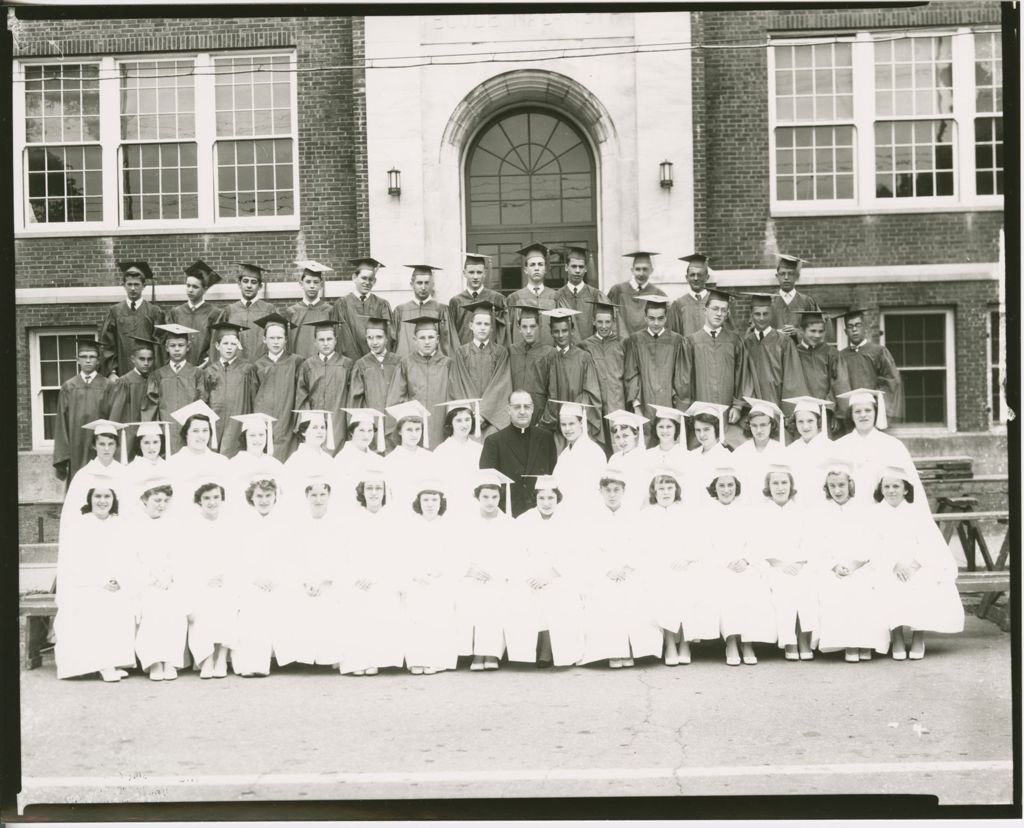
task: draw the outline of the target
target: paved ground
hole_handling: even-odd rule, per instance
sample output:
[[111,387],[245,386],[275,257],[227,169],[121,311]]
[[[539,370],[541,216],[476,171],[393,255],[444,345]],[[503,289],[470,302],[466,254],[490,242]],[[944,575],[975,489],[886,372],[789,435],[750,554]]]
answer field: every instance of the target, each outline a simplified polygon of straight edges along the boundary
[[727,668],[721,660],[721,645],[700,645],[693,665],[670,668],[649,661],[633,670],[504,668],[496,673],[452,673],[420,677],[395,672],[361,680],[311,668],[288,668],[266,679],[202,681],[190,674],[172,683],[153,683],[138,675],[115,686],[92,680],[57,681],[51,662],[22,675],[23,805],[34,803],[291,799],[839,793],[928,793],[947,803],[1007,803],[1011,801],[1011,717],[1010,638],[993,624],[970,617],[964,635],[932,638],[926,660],[848,665],[833,655],[808,663],[785,662],[773,648],[766,648],[758,667]]

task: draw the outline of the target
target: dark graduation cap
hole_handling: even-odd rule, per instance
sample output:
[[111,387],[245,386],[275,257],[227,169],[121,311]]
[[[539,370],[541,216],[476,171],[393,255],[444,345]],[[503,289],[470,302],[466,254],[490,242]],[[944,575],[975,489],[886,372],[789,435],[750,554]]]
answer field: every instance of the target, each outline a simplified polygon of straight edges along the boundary
[[827,323],[832,317],[826,312],[819,310],[799,310],[799,326],[805,326],[812,323],[821,322]]
[[546,259],[550,256],[550,251],[548,247],[542,243],[538,242],[532,242],[515,252],[526,260],[531,252],[537,251]]
[[314,328],[314,331],[319,331],[320,329],[327,328],[334,330],[338,327],[340,321],[329,319],[321,319],[312,321],[301,323],[301,327],[310,327]]
[[541,310],[540,306],[535,299],[520,297],[513,301],[509,302],[508,307],[518,311],[519,317],[529,317],[538,318]]
[[262,282],[264,279],[264,268],[256,264],[243,262],[237,262],[237,264],[241,270],[239,277],[247,275],[257,277]]
[[198,259],[183,270],[187,276],[199,279],[207,289],[221,281],[220,275],[201,259]]
[[122,278],[131,275],[141,276],[145,280],[153,280],[153,273],[149,264],[145,261],[127,261],[118,263],[117,266],[122,274]]
[[862,317],[868,313],[869,309],[862,307],[856,307],[848,310],[843,313],[836,315],[836,318],[843,317],[841,318],[847,319],[855,317]]
[[758,306],[771,305],[774,298],[772,294],[758,293],[745,293],[746,296],[750,297],[752,306]]
[[140,347],[147,346],[154,349],[158,348],[159,343],[151,339],[134,335],[130,337],[134,341],[133,350],[138,350]]
[[659,255],[659,253],[651,251],[638,250],[629,253],[623,254],[623,258],[632,258],[634,261],[639,258],[646,258],[650,261],[653,256]]
[[735,297],[733,294],[720,288],[707,286],[708,296],[708,301],[715,299],[729,301]]
[[238,334],[244,330],[248,330],[249,326],[227,321],[220,321],[212,325],[213,330],[218,334],[221,334],[227,332]]
[[565,260],[568,261],[569,256],[572,255],[580,257],[587,261],[589,260],[589,251],[587,248],[579,246],[566,246],[560,250]]
[[93,339],[86,338],[76,339],[76,352],[80,352],[84,348],[91,348],[99,351],[100,347],[100,343]]
[[689,264],[698,264],[707,265],[709,262],[709,257],[701,253],[692,253],[678,258],[679,260],[687,262]]
[[365,319],[365,325],[366,329],[375,328],[380,328],[387,331],[390,326],[390,320],[383,317],[375,316],[366,316],[360,315],[360,318]]
[[373,256],[366,256],[350,258],[349,263],[352,267],[357,269],[363,265],[367,265],[375,270],[386,267],[383,263],[372,257]]
[[595,312],[602,311],[609,311],[614,314],[616,310],[620,309],[622,307],[614,303],[606,300],[594,299],[585,299],[585,301],[595,306]]
[[427,264],[407,264],[402,266],[404,267],[412,269],[414,275],[419,272],[428,272],[432,275],[434,271],[444,270],[442,268]]
[[414,332],[421,325],[438,325],[440,322],[440,316],[436,314],[422,313],[416,316],[403,319],[402,322],[414,325]]
[[464,266],[467,264],[482,264],[486,266],[493,257],[489,254],[485,254],[468,251],[464,253]]
[[475,314],[477,311],[481,311],[489,313],[493,315],[496,311],[495,306],[489,300],[483,299],[477,299],[476,301],[462,304],[461,306],[463,310],[467,311],[471,314]]
[[268,325],[273,323],[282,325],[286,332],[294,326],[292,322],[278,313],[274,312],[255,320],[255,324],[265,329]]

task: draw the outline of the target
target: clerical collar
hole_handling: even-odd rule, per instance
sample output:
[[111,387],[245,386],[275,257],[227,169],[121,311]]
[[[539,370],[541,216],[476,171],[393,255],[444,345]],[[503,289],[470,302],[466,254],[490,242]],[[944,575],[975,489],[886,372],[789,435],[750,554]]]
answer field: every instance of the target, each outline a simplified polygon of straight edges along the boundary
[[194,312],[205,303],[205,299],[201,299],[197,304],[193,305],[191,302],[187,302],[188,309],[192,312]]
[[268,351],[266,355],[271,361],[275,363],[279,361],[284,354],[283,350],[277,354],[273,354]]
[[526,431],[527,431],[528,427],[523,427],[515,426],[515,428],[521,433],[519,434],[525,435]]

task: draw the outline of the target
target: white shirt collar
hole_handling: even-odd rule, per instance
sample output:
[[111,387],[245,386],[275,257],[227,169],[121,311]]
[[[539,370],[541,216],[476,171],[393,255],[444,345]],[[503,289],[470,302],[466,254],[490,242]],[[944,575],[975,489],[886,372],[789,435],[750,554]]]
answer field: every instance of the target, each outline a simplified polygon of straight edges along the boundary
[[185,364],[185,360],[183,360],[177,363],[170,361],[167,363],[173,372],[178,373]]
[[[144,297],[140,297],[138,300],[134,300],[136,308],[138,308],[145,301]],[[133,300],[126,298],[125,303],[127,307],[131,307],[131,305]]]
[[222,358],[219,359],[220,363],[226,367],[230,367],[237,359],[237,355],[230,360],[226,361]]
[[81,373],[79,374],[83,381],[92,381],[98,375],[98,371],[94,371],[94,372],[86,374],[87,373]]
[[653,338],[657,338],[661,336],[664,332],[664,328],[662,332],[656,333],[651,329],[649,327],[646,329],[649,335]]
[[272,362],[277,363],[284,354],[283,350],[276,355],[272,354],[268,351],[266,355]]
[[190,311],[195,311],[205,303],[205,299],[201,299],[198,303],[194,305],[190,301],[186,303]]
[[477,348],[481,348],[486,347],[489,342],[489,339],[482,341],[478,341],[474,339],[474,344]]
[[378,362],[379,363],[383,364],[384,361],[387,355],[387,351],[386,350],[379,355],[380,356],[371,353]]
[[[765,336],[769,334],[773,329],[771,325],[769,325],[761,332],[762,336]],[[755,331],[756,333],[756,328]]]
[[320,302],[319,298],[313,302],[308,301],[304,296],[301,301],[308,308],[314,307],[316,305]]
[[642,290],[640,286],[635,279],[631,277],[629,281],[629,285],[631,286],[633,290],[638,291]]
[[[712,330],[706,323],[703,327],[703,330],[711,336]],[[717,329],[716,330],[716,335],[721,332],[722,328],[721,327]]]
[[796,290],[795,287],[788,292],[783,291],[780,287],[779,291],[779,295],[787,305],[792,301],[796,294]]

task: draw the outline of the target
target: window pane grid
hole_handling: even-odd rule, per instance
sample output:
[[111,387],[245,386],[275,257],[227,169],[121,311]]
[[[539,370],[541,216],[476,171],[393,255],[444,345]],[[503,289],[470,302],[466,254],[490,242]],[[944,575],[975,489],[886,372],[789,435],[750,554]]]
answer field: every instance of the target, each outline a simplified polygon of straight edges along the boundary
[[216,134],[220,137],[290,136],[292,132],[292,119],[290,61],[286,55],[216,58],[214,62],[215,72]]
[[778,201],[854,198],[854,129],[848,126],[820,127],[781,127],[776,129],[776,188]]
[[1001,423],[1002,415],[1000,385],[1000,361],[1001,357],[1000,324],[1000,315],[998,311],[991,311],[989,315],[989,356],[991,396],[990,405],[991,421]]
[[198,188],[196,158],[196,145],[192,143],[164,143],[160,144],[127,144],[122,147],[123,207],[125,220],[184,219],[196,218],[198,214]]
[[852,49],[849,41],[814,45],[781,45],[775,47],[775,96],[776,120],[781,123],[798,123],[840,121],[850,120],[853,115],[853,82]]
[[100,140],[99,95],[99,64],[49,64],[45,65],[30,65],[25,67],[25,141],[29,144],[81,143]]
[[935,115],[953,112],[952,65],[952,41],[949,35],[929,37],[899,37],[888,40],[880,38],[875,42],[875,99],[877,116],[888,116]]
[[885,343],[899,370],[903,384],[906,422],[921,424],[945,424],[947,394],[946,315],[942,313],[898,314],[886,313],[884,319]]
[[40,388],[42,401],[43,439],[52,440],[54,435],[60,385],[71,378],[77,371],[77,342],[82,336],[78,334],[39,335],[39,350]]
[[1003,119],[999,117],[983,117],[975,119],[975,148],[976,190],[979,195],[1003,194]]
[[293,152],[291,139],[221,141],[216,144],[219,216],[226,217],[292,215],[294,211],[293,180]]
[[875,123],[875,150],[876,196],[880,198],[898,198],[954,195],[954,181],[953,120],[928,120],[924,121],[883,121]]
[[193,138],[195,134],[195,98],[193,72],[194,64],[190,59],[123,63],[120,65],[121,113],[121,137],[126,140],[169,139]]
[[26,150],[27,185],[28,189],[29,221],[39,223],[97,221],[102,220],[102,171],[100,146],[81,146],[32,147]]
[[974,34],[975,56],[975,108],[978,113],[1001,114],[1003,110],[1002,89],[1002,61],[1000,32],[979,32]]

